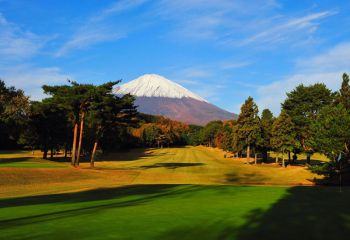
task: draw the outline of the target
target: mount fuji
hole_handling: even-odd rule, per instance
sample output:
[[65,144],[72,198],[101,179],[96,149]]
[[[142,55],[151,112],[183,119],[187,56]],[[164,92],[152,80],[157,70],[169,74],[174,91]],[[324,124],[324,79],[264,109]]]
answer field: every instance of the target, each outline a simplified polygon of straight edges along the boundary
[[148,114],[157,115],[161,115],[169,118],[175,120],[191,124],[204,125],[210,121],[215,120],[227,120],[235,118],[237,115],[222,109],[210,103],[201,97],[193,93],[180,85],[157,74],[147,74],[120,86],[114,89],[114,93],[118,95],[130,94],[136,97],[135,103],[138,107],[138,111]]

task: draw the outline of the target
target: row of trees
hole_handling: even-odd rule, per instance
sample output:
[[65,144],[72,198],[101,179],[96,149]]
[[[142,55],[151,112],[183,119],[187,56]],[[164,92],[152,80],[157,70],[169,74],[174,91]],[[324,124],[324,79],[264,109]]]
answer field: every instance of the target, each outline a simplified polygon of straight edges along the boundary
[[275,118],[269,109],[264,109],[260,116],[258,108],[252,97],[249,97],[242,106],[237,120],[228,121],[224,122],[218,121],[211,122],[204,127],[189,133],[189,142],[194,145],[202,144],[219,147],[227,151],[231,151],[237,154],[245,153],[248,161],[250,161],[250,157],[253,151],[256,161],[256,154],[261,153],[263,161],[267,160],[269,150],[279,153],[282,158],[282,165],[285,165],[285,154],[288,154],[288,161],[292,162],[291,154],[294,154],[293,159],[295,160],[297,153],[303,152],[307,154],[307,163],[310,163],[310,157],[315,152],[320,152],[324,154],[334,162],[341,155],[344,162],[348,162],[349,156],[350,131],[348,131],[350,124],[350,95],[349,76],[344,73],[341,88],[338,92],[333,92],[324,85],[319,83],[308,86],[300,85],[287,94],[287,98],[281,105],[281,114]]
[[90,84],[79,84],[75,82],[69,81],[69,84],[60,86],[43,86],[44,92],[49,96],[41,101],[30,102],[21,90],[17,90],[13,87],[6,87],[3,81],[0,81],[0,104],[0,129],[2,137],[1,148],[9,148],[18,146],[25,146],[34,149],[40,148],[43,152],[43,157],[47,158],[49,150],[52,158],[55,151],[63,150],[66,158],[70,152],[72,165],[79,166],[80,156],[87,153],[91,154],[91,165],[94,166],[94,159],[99,143],[102,149],[107,149],[109,146],[114,148],[121,144],[121,139],[127,139],[120,136],[122,134],[126,134],[129,127],[137,124],[137,112],[134,103],[134,98],[130,95],[126,95],[119,97],[112,93],[112,88],[120,81],[110,82],[97,86]]
[[81,155],[91,156],[91,165],[93,166],[97,148],[104,150],[138,146],[157,147],[188,144],[193,145],[201,144],[221,148],[241,156],[245,154],[249,163],[251,155],[257,160],[257,154],[261,153],[263,161],[267,161],[269,151],[276,151],[282,158],[282,166],[287,153],[289,162],[300,152],[306,153],[308,164],[312,153],[317,152],[323,153],[334,161],[341,154],[343,161],[347,162],[349,158],[350,133],[348,129],[350,125],[350,95],[349,76],[344,73],[341,89],[334,93],[323,84],[315,84],[308,86],[300,85],[287,94],[287,98],[281,105],[281,114],[275,118],[269,109],[264,109],[260,115],[254,99],[249,97],[242,106],[239,116],[236,120],[210,122],[204,127],[185,124],[157,116],[153,116],[137,113],[134,103],[134,97],[130,95],[117,96],[112,93],[112,89],[119,81],[106,83],[98,86],[90,84],[80,84],[72,82],[62,86],[43,86],[44,91],[49,97],[37,102],[31,102],[24,92],[13,87],[6,87],[4,82],[0,80],[0,133],[2,137],[0,141],[0,148],[11,148],[19,145],[42,150],[45,159],[50,151],[52,158],[55,151],[63,150],[66,157],[70,153],[72,164],[78,167]]
[[30,101],[22,90],[18,90],[13,87],[6,87],[4,82],[0,80],[0,128],[1,140],[0,149],[19,148],[41,149],[43,153],[43,158],[54,157],[54,152],[63,151],[65,159],[71,157],[72,166],[78,166],[81,156],[90,156],[91,166],[94,166],[94,160],[98,148],[103,151],[123,149],[133,147],[160,147],[187,144],[187,138],[188,125],[159,116],[155,116],[138,113],[134,104],[134,97],[130,95],[117,96],[112,93],[113,87],[120,81],[110,82],[97,86],[90,84],[80,84],[69,80],[68,85],[58,86],[43,86],[44,92],[49,96],[41,101]]
[[139,126],[136,128],[132,128],[131,132],[137,141],[136,145],[146,147],[166,147],[173,146],[186,145],[187,143],[186,134],[190,127],[186,124],[176,121],[160,116],[155,116],[143,114],[139,114],[140,118]]

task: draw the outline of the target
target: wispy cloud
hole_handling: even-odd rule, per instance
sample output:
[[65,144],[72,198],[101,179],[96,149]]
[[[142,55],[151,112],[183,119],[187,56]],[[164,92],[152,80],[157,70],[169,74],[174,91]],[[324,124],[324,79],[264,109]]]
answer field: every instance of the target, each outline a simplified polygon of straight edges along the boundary
[[262,86],[257,89],[257,102],[260,108],[269,108],[276,114],[278,114],[280,110],[280,103],[283,102],[286,97],[286,92],[290,91],[300,84],[310,85],[316,83],[324,83],[331,89],[335,91],[339,89],[341,84],[341,77],[343,72],[350,71],[350,43],[344,43],[338,45],[319,55],[297,61],[297,69],[295,73],[285,77],[278,81]]
[[271,43],[289,39],[295,39],[295,36],[306,35],[302,33],[306,33],[311,34],[317,30],[319,23],[316,21],[333,15],[337,13],[333,11],[325,11],[323,12],[315,13],[297,18],[290,19],[278,24],[274,26],[268,26],[268,29],[262,31],[252,36],[245,39],[240,42],[241,45],[245,45],[257,42],[262,43]]
[[252,64],[252,62],[248,61],[234,61],[232,62],[225,62],[221,64],[221,68],[224,69],[232,69],[243,68],[248,66]]
[[298,40],[299,45],[311,43],[314,35],[318,28],[321,20],[338,13],[330,10],[310,13],[297,17],[293,17],[289,15],[280,15],[279,10],[283,7],[276,1],[259,1],[253,0],[249,1],[235,0],[237,1],[225,0],[212,1],[208,0],[161,0],[156,7],[156,14],[161,20],[169,22],[169,29],[167,33],[171,39],[195,40],[204,40],[213,41],[220,45],[228,47],[241,47],[253,45],[261,47],[266,46],[271,47],[271,43],[289,43]]
[[110,6],[104,9],[97,15],[91,18],[90,21],[100,21],[110,16],[111,15],[121,13],[121,12],[130,10],[138,7],[149,1],[150,0],[121,0],[117,1]]
[[24,30],[19,27],[15,24],[10,22],[0,13],[0,54],[1,58],[16,60],[17,59],[24,59],[32,56],[38,53],[39,50],[43,47],[45,43],[48,39],[44,37],[35,34],[29,31]]
[[1,66],[0,68],[2,81],[3,79],[7,85],[11,85],[24,90],[26,94],[30,96],[32,100],[40,100],[45,96],[41,88],[42,85],[47,84],[53,85],[66,83],[67,79],[74,79],[70,75],[63,73],[61,69],[56,67],[37,67],[32,65],[26,64],[20,64],[22,65],[10,66]]
[[72,38],[68,41],[56,52],[55,56],[58,57],[62,56],[66,54],[70,51],[74,49],[83,49],[95,44],[102,42],[104,42],[116,40],[120,39],[126,36],[126,33],[120,32],[114,32],[109,29],[109,27],[100,27],[84,26],[76,32]]
[[75,49],[83,49],[96,44],[104,42],[113,41],[120,39],[127,36],[129,30],[122,28],[117,22],[111,21],[113,22],[108,21],[108,17],[122,13],[122,12],[131,10],[140,6],[149,0],[120,0],[102,10],[98,14],[94,15],[89,18],[85,20],[85,23],[77,27],[76,31],[72,35],[55,54],[56,57],[60,57]]

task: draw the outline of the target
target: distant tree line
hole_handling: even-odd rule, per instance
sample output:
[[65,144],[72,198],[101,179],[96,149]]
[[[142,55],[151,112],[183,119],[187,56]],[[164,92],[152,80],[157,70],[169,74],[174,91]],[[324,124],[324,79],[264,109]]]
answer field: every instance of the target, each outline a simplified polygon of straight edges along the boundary
[[65,85],[59,86],[42,86],[48,97],[40,101],[30,101],[23,91],[11,87],[7,87],[4,82],[0,80],[0,149],[26,148],[42,150],[44,159],[53,158],[56,152],[63,152],[65,160],[70,158],[73,166],[79,166],[80,157],[89,157],[93,167],[97,150],[106,151],[113,151],[135,147],[168,147],[176,145],[187,145],[186,133],[189,128],[188,125],[159,116],[155,116],[138,113],[134,104],[134,97],[130,95],[118,96],[112,93],[113,87],[120,81],[110,82],[96,86],[92,84],[82,84],[72,81]]
[[296,153],[306,153],[308,164],[313,153],[318,152],[325,154],[332,161],[318,170],[331,173],[338,169],[340,164],[346,168],[349,162],[350,156],[349,150],[350,146],[350,93],[349,76],[344,72],[342,85],[339,91],[333,92],[323,84],[319,83],[307,86],[301,84],[287,94],[287,98],[281,105],[281,113],[275,118],[269,109],[264,109],[261,114],[253,98],[249,97],[244,103],[237,119],[225,121],[213,121],[204,126],[189,125],[158,116],[149,115],[138,113],[134,104],[134,97],[130,95],[119,96],[113,95],[112,90],[120,81],[106,83],[101,85],[85,84],[69,81],[67,85],[57,86],[42,86],[48,97],[40,101],[30,101],[23,91],[15,88],[6,86],[0,79],[0,149],[20,148],[41,149],[44,158],[53,157],[54,153],[58,151],[64,152],[65,158],[70,158],[73,166],[78,166],[81,157],[89,157],[93,167],[97,150],[104,151],[109,151],[134,147],[165,147],[185,145],[205,145],[211,147],[217,147],[241,157],[245,156],[250,163],[252,157],[256,163],[259,154],[263,162],[268,162],[268,152],[272,151],[276,152],[276,162],[281,158],[281,164],[285,167],[287,159],[290,165],[296,160]]
[[293,164],[296,159],[296,154],[304,152],[307,156],[307,163],[310,164],[310,159],[313,153],[318,152],[325,154],[332,162],[324,165],[325,169],[328,173],[334,172],[342,163],[344,168],[348,165],[350,158],[349,150],[350,146],[350,93],[349,76],[344,72],[342,86],[339,91],[333,92],[323,84],[319,83],[307,86],[301,84],[287,94],[287,97],[281,105],[281,114],[275,118],[269,109],[264,109],[260,116],[258,108],[252,97],[249,97],[242,106],[238,118],[230,121],[214,121],[209,123],[204,127],[198,127],[190,126],[190,130],[188,138],[191,145],[204,145],[221,148],[240,156],[245,155],[249,163],[251,157],[254,157],[255,163],[259,153],[262,157],[262,161],[266,162],[268,158],[268,152],[273,151],[277,153],[276,161],[281,157],[281,163],[284,167],[287,159],[289,164]]

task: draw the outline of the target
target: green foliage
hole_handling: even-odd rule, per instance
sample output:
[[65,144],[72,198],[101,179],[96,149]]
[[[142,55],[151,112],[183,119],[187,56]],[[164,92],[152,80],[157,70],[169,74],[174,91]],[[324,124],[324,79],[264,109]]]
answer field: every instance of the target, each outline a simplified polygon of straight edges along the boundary
[[333,103],[334,95],[324,84],[318,83],[313,85],[307,86],[302,85],[297,86],[294,90],[287,94],[287,98],[283,104],[282,102],[282,109],[291,117],[295,127],[296,136],[300,143],[300,146],[306,151],[310,150],[310,145],[309,147],[306,143],[309,138],[311,134],[310,127],[311,122],[315,119],[317,115],[323,107]]
[[274,120],[274,118],[272,113],[269,109],[265,109],[262,111],[261,122],[260,120],[261,128],[261,135],[260,140],[258,143],[258,147],[261,151],[263,154],[264,161],[267,161],[267,156],[268,158],[267,152],[270,150],[272,150],[271,143],[272,131],[272,127]]
[[344,73],[342,77],[343,81],[342,82],[341,88],[337,94],[336,99],[336,103],[341,104],[346,108],[344,109],[350,110],[350,90],[349,79],[349,75],[345,73]]
[[220,132],[222,134],[221,139],[221,148],[226,151],[232,151],[233,149],[232,143],[233,139],[233,134],[231,125],[225,124],[222,128]]
[[295,130],[295,126],[290,116],[284,111],[282,111],[282,112],[279,116],[274,122],[272,126],[271,136],[271,147],[272,147],[276,150],[281,152],[288,151],[292,151],[297,145]]
[[315,173],[320,175],[324,175],[330,177],[334,172],[336,168],[334,162],[327,162],[325,163],[313,165],[309,165],[308,169],[311,170],[312,173]]
[[30,115],[29,119],[27,123],[27,128],[23,131],[20,139],[21,143],[22,143],[31,148],[39,148],[43,150],[44,154],[44,158],[46,158],[47,151],[50,149],[60,149],[64,148],[68,146],[67,140],[69,139],[70,135],[70,125],[65,110],[61,108],[52,101],[52,99],[46,99],[41,102],[32,102],[31,107]]
[[325,154],[329,158],[333,160],[338,156],[340,152],[348,152],[347,146],[349,145],[350,137],[350,133],[349,129],[350,123],[350,114],[348,110],[341,104],[337,105],[327,106],[322,109],[317,117],[311,124],[310,128],[312,133],[312,137],[310,141],[310,145],[318,151]]
[[189,125],[189,129],[186,135],[186,140],[187,144],[195,146],[200,145],[202,143],[201,140],[200,133],[203,128],[202,126],[193,125]]
[[200,133],[200,137],[202,144],[204,144],[210,146],[215,146],[215,141],[214,143],[215,137],[216,135],[221,128],[223,123],[221,122],[223,121],[211,121],[202,129]]
[[29,99],[22,90],[17,89],[13,87],[7,87],[4,81],[0,80],[0,136],[0,148],[12,148],[17,146],[17,142],[22,131],[26,128],[26,124],[30,108]]
[[253,102],[253,98],[249,97],[241,107],[241,111],[238,117],[237,124],[237,137],[239,141],[243,142],[245,146],[254,145],[260,136],[261,133],[260,128],[260,120],[258,114],[258,108],[254,101]]

